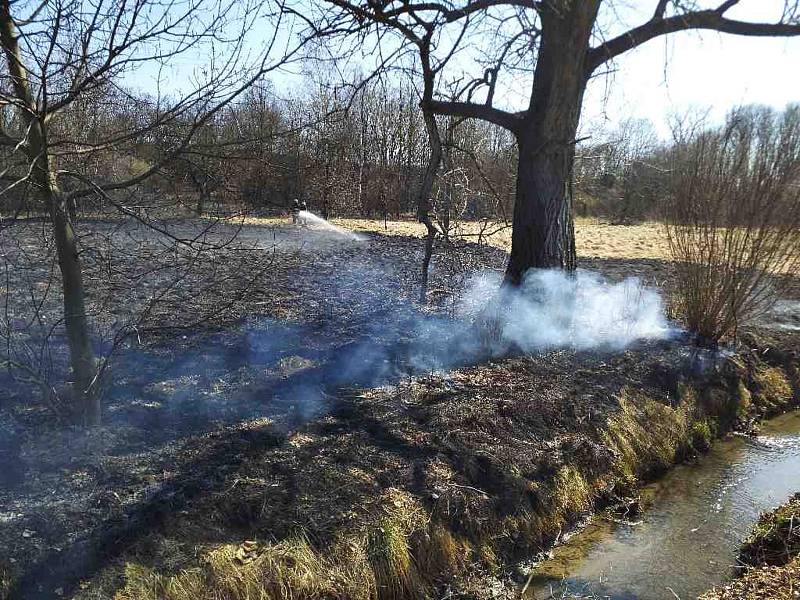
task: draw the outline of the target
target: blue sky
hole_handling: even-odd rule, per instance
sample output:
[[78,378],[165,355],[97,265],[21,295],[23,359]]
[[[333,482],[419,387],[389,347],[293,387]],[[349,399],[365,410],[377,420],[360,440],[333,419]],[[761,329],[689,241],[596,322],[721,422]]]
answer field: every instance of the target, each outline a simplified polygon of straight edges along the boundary
[[[710,108],[712,118],[719,119],[731,108],[739,104],[758,103],[781,108],[790,102],[800,102],[800,38],[751,38],[706,32],[684,32],[655,39],[623,56],[617,62],[617,70],[609,81],[597,80],[590,85],[584,106],[583,129],[596,126],[607,119],[612,123],[626,117],[646,118],[652,120],[660,134],[667,135],[666,116],[672,111],[683,112],[693,107]],[[743,0],[740,8],[730,13],[731,17],[753,20],[771,21],[782,4],[782,0]],[[638,4],[653,5],[650,1]]]
[[[586,95],[581,131],[587,132],[605,128],[612,129],[622,119],[631,117],[651,120],[661,136],[668,137],[667,117],[671,113],[682,113],[694,107],[703,110],[710,109],[710,118],[718,120],[734,106],[751,103],[765,104],[780,108],[791,102],[800,102],[800,38],[751,38],[706,32],[685,32],[657,38],[617,59],[613,74],[593,80]],[[608,22],[606,35],[613,35],[649,19],[656,0],[606,0],[603,16]],[[741,0],[740,4],[728,13],[728,17],[754,21],[773,22],[779,18],[784,0]],[[519,109],[526,106],[531,83],[515,79],[499,86],[496,103],[504,108]],[[176,86],[206,60],[199,56],[184,56],[168,76],[167,86]],[[269,77],[283,96],[297,91],[301,80],[294,65],[294,74],[274,73]],[[155,69],[144,69],[128,80],[141,89],[152,87]],[[268,32],[260,31],[251,40],[254,48]],[[716,5],[721,0],[699,1],[701,7]],[[351,66],[357,65],[359,60],[370,62],[369,56],[354,61]]]

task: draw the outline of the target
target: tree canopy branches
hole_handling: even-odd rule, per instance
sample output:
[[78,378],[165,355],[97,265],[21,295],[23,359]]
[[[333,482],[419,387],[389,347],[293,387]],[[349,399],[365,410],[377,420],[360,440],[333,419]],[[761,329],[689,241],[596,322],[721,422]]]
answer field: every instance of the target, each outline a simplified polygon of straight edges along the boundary
[[[483,120],[512,131],[517,141],[519,156],[511,257],[507,271],[507,283],[518,284],[529,268],[576,268],[572,202],[572,183],[577,131],[587,84],[599,67],[651,39],[676,32],[702,29],[746,36],[800,36],[799,0],[785,0],[781,16],[774,22],[750,22],[728,17],[741,0],[725,0],[708,9],[693,1],[654,0],[646,22],[607,40],[609,23],[622,24],[613,0],[482,0],[458,2],[414,2],[407,0],[321,0],[319,11],[312,20],[314,33],[322,38],[343,40],[356,35],[362,42],[371,34],[394,33],[393,43],[414,48],[414,58],[406,68],[422,86],[420,104],[423,111],[448,116]],[[496,107],[497,90],[518,96],[525,107],[516,111],[512,101]],[[458,94],[452,94],[453,86],[466,79]]]
[[[327,7],[314,22],[320,37],[340,38],[356,33],[363,37],[372,32],[395,31],[407,43],[413,44],[420,59],[416,64],[420,77],[427,68],[435,77],[434,96],[428,99],[430,109],[438,114],[483,119],[514,131],[527,116],[528,107],[517,112],[493,106],[497,87],[507,90],[518,85],[513,74],[520,70],[532,74],[538,65],[542,31],[554,29],[558,23],[576,16],[576,3],[563,0],[485,0],[458,2],[423,2],[373,0],[363,3],[347,0],[322,0]],[[593,46],[587,45],[584,60],[587,78],[603,64],[656,37],[686,30],[710,30],[745,36],[799,36],[798,2],[786,2],[781,18],[775,22],[749,22],[730,18],[726,15],[742,0],[727,0],[711,8],[698,8],[696,3],[659,0],[653,3],[652,17],[642,24]],[[469,70],[464,58],[465,53],[477,64],[484,75],[472,77],[468,96],[456,100],[445,98],[444,85]],[[613,2],[593,0],[581,8],[592,21],[592,38],[603,40],[604,36],[598,15],[603,7],[613,7]]]
[[726,18],[725,14],[742,0],[728,0],[714,9],[679,12],[672,16],[665,17],[667,6],[671,3],[667,0],[660,0],[652,19],[647,22],[589,50],[587,65],[590,72],[602,64],[658,36],[688,30],[711,30],[730,34],[746,36],[800,36],[800,21],[796,16],[798,6],[796,2],[793,10],[785,9],[781,20],[774,23],[766,23],[748,22]]

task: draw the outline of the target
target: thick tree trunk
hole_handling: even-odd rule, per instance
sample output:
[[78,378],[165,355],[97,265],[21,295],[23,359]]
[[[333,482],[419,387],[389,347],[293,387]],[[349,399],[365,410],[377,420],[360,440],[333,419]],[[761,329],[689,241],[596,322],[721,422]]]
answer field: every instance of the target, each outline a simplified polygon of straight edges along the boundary
[[512,249],[505,280],[515,285],[520,283],[526,271],[532,268],[557,268],[571,270],[576,269],[576,259],[572,204],[571,165],[573,156],[572,143],[551,142],[550,147],[530,147],[530,143],[521,140],[512,235]]
[[521,282],[526,271],[532,268],[559,268],[572,271],[576,268],[576,259],[572,202],[572,172],[581,106],[587,82],[586,50],[599,5],[599,0],[572,1],[549,5],[542,9],[542,38],[535,71],[531,101],[526,118],[517,131],[519,158],[512,238],[512,250],[505,281],[516,286]]

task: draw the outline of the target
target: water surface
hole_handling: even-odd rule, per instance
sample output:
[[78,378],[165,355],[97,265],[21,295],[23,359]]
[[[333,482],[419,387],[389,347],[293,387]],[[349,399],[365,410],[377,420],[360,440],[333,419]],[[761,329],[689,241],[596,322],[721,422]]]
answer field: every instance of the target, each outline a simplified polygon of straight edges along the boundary
[[554,556],[537,567],[529,588],[528,598],[561,598],[570,593],[610,599],[691,599],[731,576],[735,572],[738,549],[761,512],[774,508],[800,489],[800,410],[768,421],[757,438],[734,437],[717,443],[709,454],[692,464],[677,466],[660,481],[643,489],[645,509],[632,524],[601,517],[554,551]]

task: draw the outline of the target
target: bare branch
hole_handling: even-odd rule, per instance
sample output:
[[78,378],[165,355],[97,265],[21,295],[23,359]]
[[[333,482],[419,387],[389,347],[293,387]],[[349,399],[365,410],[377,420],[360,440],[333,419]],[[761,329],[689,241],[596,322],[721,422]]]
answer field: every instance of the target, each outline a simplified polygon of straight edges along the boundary
[[525,112],[516,113],[512,113],[483,104],[477,104],[468,102],[446,101],[432,100],[429,104],[430,109],[437,114],[449,116],[457,116],[471,118],[481,119],[500,126],[512,132],[516,132],[521,124],[526,114]]
[[724,13],[737,4],[739,0],[728,0],[715,9],[691,12],[666,18],[663,18],[663,11],[657,10],[653,19],[596,47],[589,50],[587,56],[587,72],[591,73],[602,64],[658,36],[686,30],[711,30],[735,35],[763,37],[777,37],[800,36],[800,22],[757,23],[728,19],[724,17]]

